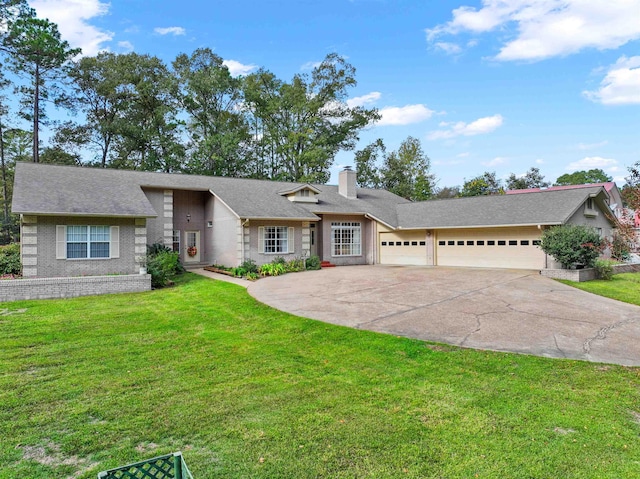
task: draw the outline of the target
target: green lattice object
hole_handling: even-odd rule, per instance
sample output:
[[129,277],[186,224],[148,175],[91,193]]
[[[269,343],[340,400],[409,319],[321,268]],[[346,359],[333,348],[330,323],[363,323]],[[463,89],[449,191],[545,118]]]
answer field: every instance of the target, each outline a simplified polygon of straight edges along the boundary
[[98,475],[98,479],[194,479],[187,467],[182,456],[181,452],[174,453],[149,459],[139,462],[101,472]]

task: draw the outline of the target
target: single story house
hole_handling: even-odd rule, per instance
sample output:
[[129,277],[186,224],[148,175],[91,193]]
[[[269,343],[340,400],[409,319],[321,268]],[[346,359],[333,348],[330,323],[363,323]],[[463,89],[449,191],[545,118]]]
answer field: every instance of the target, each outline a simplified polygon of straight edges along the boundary
[[550,266],[550,261],[537,245],[543,228],[569,223],[590,225],[609,237],[615,222],[608,207],[606,190],[600,186],[585,188],[419,202],[410,202],[385,190],[356,188],[356,172],[346,168],[340,173],[338,186],[187,175],[20,163],[16,165],[12,211],[21,215],[23,277],[62,277],[137,273],[144,258],[147,244],[161,243],[177,251],[185,265],[221,264],[234,266],[250,259],[261,265],[279,256],[288,259],[313,255],[337,265],[374,264],[431,265],[540,269]]

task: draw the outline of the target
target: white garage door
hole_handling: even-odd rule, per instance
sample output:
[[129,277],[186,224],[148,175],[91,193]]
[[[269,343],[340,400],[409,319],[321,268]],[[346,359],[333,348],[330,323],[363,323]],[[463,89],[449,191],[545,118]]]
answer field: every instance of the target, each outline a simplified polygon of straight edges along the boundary
[[380,233],[380,263],[392,265],[427,265],[427,255],[426,234],[424,231],[412,232],[407,231],[399,233]]
[[521,228],[466,229],[462,230],[442,230],[437,232],[436,241],[436,250],[437,264],[445,266],[489,267],[496,268],[533,269],[542,269],[544,265],[544,254],[537,244],[541,232],[535,227]]

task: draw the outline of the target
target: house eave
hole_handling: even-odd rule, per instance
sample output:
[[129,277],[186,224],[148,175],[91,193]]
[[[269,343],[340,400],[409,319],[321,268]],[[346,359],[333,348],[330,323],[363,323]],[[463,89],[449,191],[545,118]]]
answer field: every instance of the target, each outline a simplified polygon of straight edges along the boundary
[[12,213],[27,216],[35,216],[58,217],[62,216],[73,217],[82,217],[115,218],[154,218],[158,216],[157,214],[119,214],[103,213],[81,212],[39,212],[17,211],[12,211]]

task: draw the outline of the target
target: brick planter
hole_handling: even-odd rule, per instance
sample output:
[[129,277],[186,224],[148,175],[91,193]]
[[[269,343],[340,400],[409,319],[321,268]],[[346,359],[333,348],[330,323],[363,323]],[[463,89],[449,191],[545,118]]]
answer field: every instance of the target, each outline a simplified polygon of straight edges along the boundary
[[10,301],[36,299],[66,298],[91,295],[147,291],[151,290],[151,274],[138,274],[136,275],[96,276],[55,278],[31,278],[0,281],[0,301]]
[[[541,270],[541,275],[550,278],[567,280],[577,282],[581,282],[593,280],[597,278],[597,274],[595,268],[588,268],[584,269],[575,270],[561,269],[545,269]],[[632,272],[640,272],[640,264],[622,264],[613,266],[613,274],[618,274]]]

